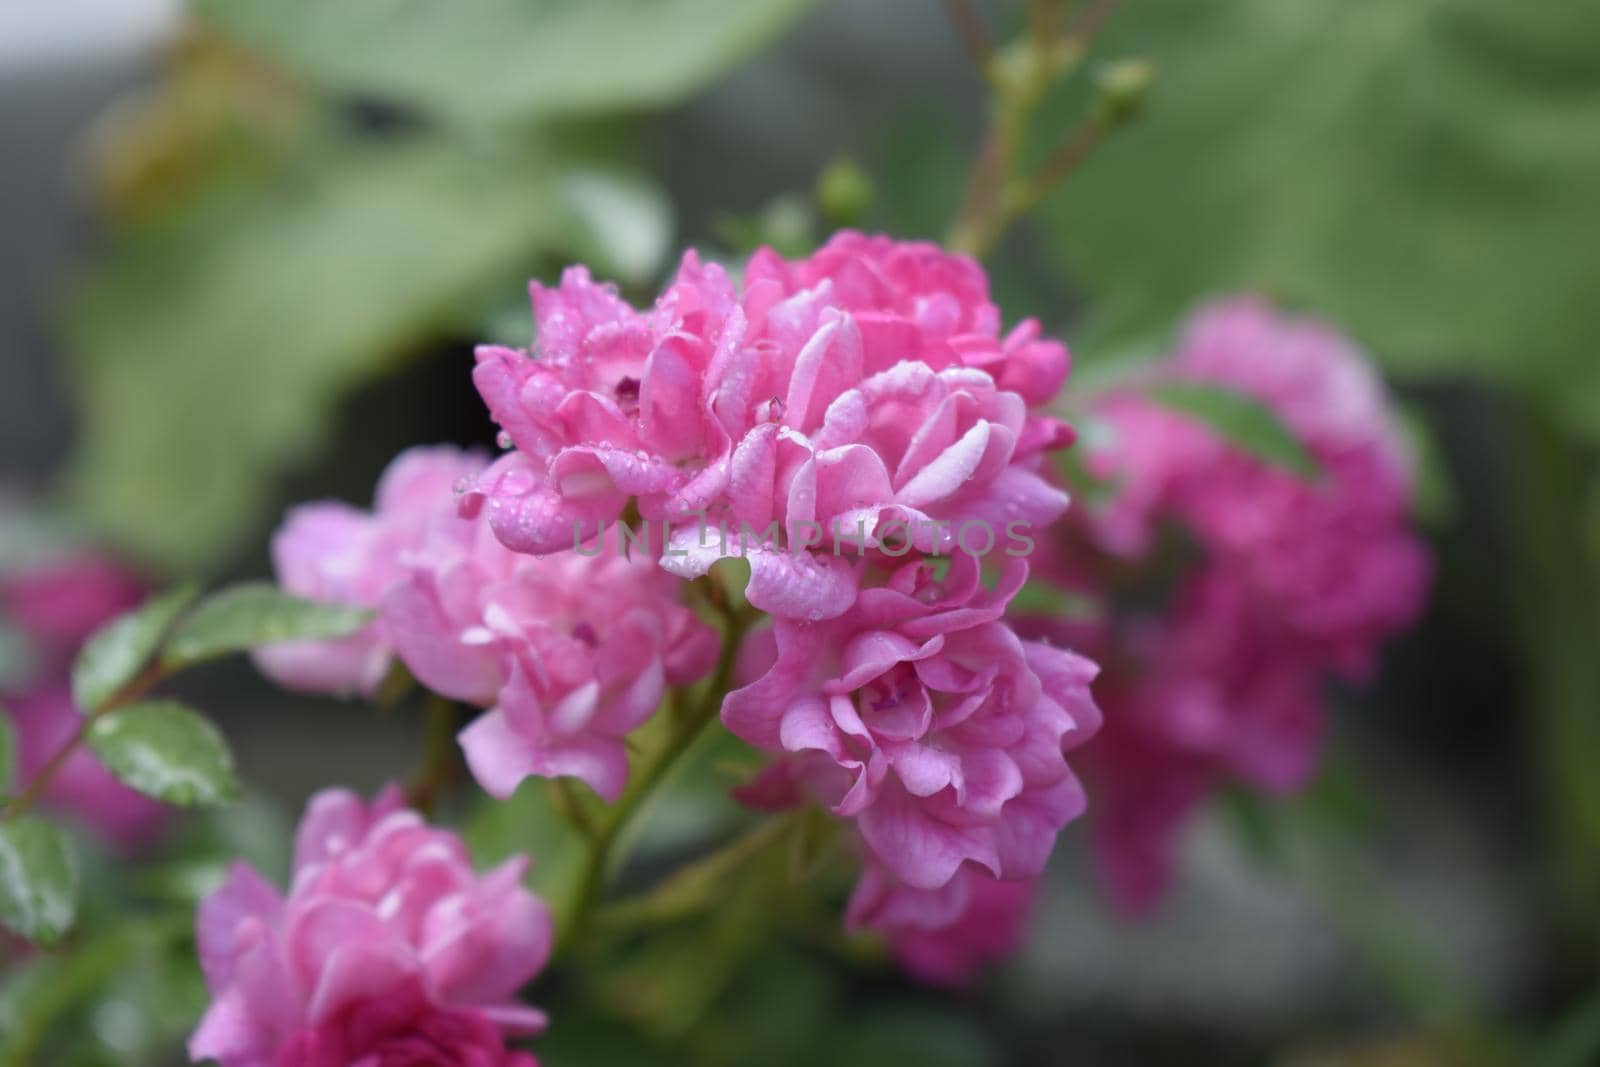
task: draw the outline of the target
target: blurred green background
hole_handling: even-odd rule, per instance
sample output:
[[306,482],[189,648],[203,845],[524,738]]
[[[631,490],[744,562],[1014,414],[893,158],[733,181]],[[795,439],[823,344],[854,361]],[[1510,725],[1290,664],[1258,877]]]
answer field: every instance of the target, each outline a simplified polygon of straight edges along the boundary
[[[1488,1055],[1509,1034],[1550,1063],[1600,1063],[1600,355],[1600,4],[1592,0],[1130,0],[1112,13],[1087,63],[1144,57],[1158,73],[1141,112],[1009,235],[989,262],[1008,320],[1031,313],[1071,341],[1081,376],[1158,349],[1184,311],[1208,296],[1249,288],[1339,321],[1381,360],[1427,446],[1425,521],[1440,557],[1440,582],[1425,626],[1396,649],[1375,691],[1342,695],[1326,782],[1284,811],[1225,804],[1190,840],[1182,891],[1148,924],[1116,923],[1090,889],[1076,841],[1068,840],[1024,958],[965,997],[916,991],[882,966],[756,923],[723,941],[692,929],[623,976],[556,976],[544,998],[559,1023],[540,1051],[547,1064],[885,1062],[943,1064],[1456,1063],[1465,1033]],[[255,0],[75,0],[0,12],[0,214],[9,244],[0,269],[0,468],[14,492],[36,492],[157,576],[265,574],[265,538],[286,502],[325,494],[363,501],[386,458],[412,442],[493,437],[467,376],[475,340],[527,341],[526,280],[580,259],[642,299],[686,244],[728,256],[763,241],[800,251],[841,223],[937,238],[952,221],[985,115],[985,92],[940,4],[922,0]],[[326,782],[369,786],[408,764],[418,726],[409,717],[283,697],[240,668],[196,680],[265,799],[220,825],[190,828],[244,847]],[[166,1062],[196,991],[169,996],[171,1020],[133,1026],[128,991],[92,991],[48,1019],[87,1018],[82,1062]],[[731,817],[713,790],[684,790],[655,814],[656,864],[692,846]],[[1045,101],[1025,154],[1040,159],[1084,114],[1090,78],[1078,76]],[[538,811],[478,818],[485,850],[525,845]],[[1024,25],[1025,3],[977,5],[999,38]]]

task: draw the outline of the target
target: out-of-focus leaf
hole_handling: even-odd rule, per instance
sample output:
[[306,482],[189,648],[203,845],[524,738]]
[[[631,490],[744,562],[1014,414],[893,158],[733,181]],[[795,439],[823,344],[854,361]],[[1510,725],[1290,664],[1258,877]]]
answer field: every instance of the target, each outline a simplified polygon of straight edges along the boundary
[[694,1032],[708,1017],[717,1001],[765,942],[774,916],[770,893],[778,888],[768,879],[750,879],[731,884],[716,909],[691,921],[654,929],[651,937],[617,962],[592,976],[594,1000],[659,1040],[677,1041]]
[[78,655],[73,667],[71,681],[75,703],[84,714],[96,710],[132,680],[151,659],[162,644],[177,618],[196,596],[198,588],[186,583],[152,599],[133,612],[112,621],[90,638]]
[[100,761],[123,783],[140,792],[170,804],[182,806],[211,806],[231,800],[237,791],[232,754],[218,729],[196,711],[172,701],[152,701],[129,706],[96,719],[89,729],[88,744]]
[[761,246],[770,246],[782,256],[795,257],[808,255],[817,245],[815,212],[808,199],[797,194],[786,194],[775,198],[754,215],[723,214],[712,222],[719,239],[737,253],[745,254]]
[[633,284],[651,281],[663,262],[673,234],[671,204],[658,184],[638,173],[579,166],[566,173],[559,182],[563,203],[581,225],[577,250],[597,273]]
[[296,640],[326,640],[350,635],[370,621],[372,613],[366,609],[290,596],[271,583],[253,582],[231,586],[203,600],[177,627],[164,650],[163,661],[171,668],[183,667],[217,657],[273,643]]
[[248,528],[274,475],[316,453],[336,399],[460,317],[461,307],[518,284],[540,252],[563,235],[547,155],[475,155],[441,139],[412,139],[399,144],[316,143],[270,178],[218,188],[119,236],[68,307],[63,321],[82,392],[84,432],[74,471],[74,498],[86,516],[154,561],[192,571],[216,560],[230,538]]
[[1206,383],[1182,381],[1167,381],[1151,387],[1146,395],[1157,404],[1198,420],[1232,445],[1265,462],[1289,471],[1306,480],[1314,479],[1320,473],[1317,461],[1271,409],[1253,397],[1236,390]]
[[41,818],[25,817],[0,824],[0,923],[29,940],[48,946],[65,934],[72,926],[77,910],[77,869],[68,842],[59,828]]
[[765,45],[795,21],[812,0],[456,0],[444,6],[407,0],[281,0],[266,4],[248,0],[197,0],[196,10],[224,32],[267,53],[311,82],[335,91],[400,102],[443,117],[473,123],[663,106],[677,102]]
[[1600,365],[1592,351],[1600,310],[1589,291],[1600,264],[1600,67],[1593,60],[1593,27],[1600,24],[1598,0],[1529,5],[1485,0],[1208,0],[1142,0],[1119,9],[1096,48],[1104,55],[1149,55],[1161,71],[1142,117],[1112,140],[1068,183],[1046,211],[1053,243],[1075,278],[1095,294],[1102,327],[1125,336],[1174,318],[1212,293],[1252,287],[1327,315],[1349,328],[1394,369],[1409,373],[1476,373],[1538,390],[1574,423],[1600,434]]
[[122,912],[114,920],[92,925],[95,917],[85,914],[83,921],[88,934],[69,951],[36,956],[0,983],[0,1016],[7,1024],[0,1047],[0,1067],[29,1067],[40,1063],[81,1065],[166,1063],[205,1006],[206,995],[190,941],[193,917],[186,911],[149,917]]
[[1218,809],[1248,853],[1256,860],[1263,863],[1275,863],[1283,860],[1285,845],[1281,814],[1273,808],[1271,801],[1242,788],[1228,788],[1220,791],[1217,797]]

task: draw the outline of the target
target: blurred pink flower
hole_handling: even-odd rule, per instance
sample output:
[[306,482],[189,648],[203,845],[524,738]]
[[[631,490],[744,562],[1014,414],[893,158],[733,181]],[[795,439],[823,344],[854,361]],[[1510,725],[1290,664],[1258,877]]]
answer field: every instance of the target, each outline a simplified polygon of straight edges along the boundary
[[1096,410],[1108,429],[1085,454],[1089,469],[1115,486],[1110,507],[1079,511],[1095,541],[1113,555],[1137,559],[1152,551],[1158,527],[1176,522],[1195,539],[1206,559],[1249,590],[1249,599],[1270,616],[1301,656],[1355,678],[1370,670],[1382,640],[1415,621],[1429,584],[1431,561],[1410,520],[1413,473],[1409,448],[1378,376],[1365,354],[1329,325],[1281,315],[1261,300],[1245,297],[1216,304],[1195,315],[1161,373],[1177,380],[1217,384],[1242,391],[1269,406],[1315,458],[1323,476],[1310,482],[1244,453],[1196,421],[1131,393],[1114,395]]
[[[751,257],[739,292],[722,269],[686,253],[677,278],[649,311],[635,311],[581,268],[569,269],[556,289],[532,286],[538,345],[533,354],[490,346],[479,350],[475,381],[493,416],[517,450],[497,460],[462,501],[468,514],[483,510],[498,537],[518,552],[554,552],[591,538],[632,500],[645,519],[764,531],[776,522],[776,551],[751,551],[750,601],[773,614],[818,620],[844,613],[854,592],[849,563],[835,555],[803,551],[809,545],[874,545],[892,520],[1041,524],[1059,517],[1067,499],[1038,472],[1042,454],[1071,440],[1065,424],[1027,409],[1048,400],[1068,374],[1068,352],[1027,322],[1003,339],[981,267],[933,247],[843,233],[809,259],[788,264],[767,249]],[[692,578],[720,556],[747,553],[691,525],[663,563]],[[955,532],[911,531],[922,549],[949,547]]]
[[144,583],[125,566],[109,558],[89,552],[76,552],[0,576],[0,614],[27,635],[52,668],[64,668],[77,648],[103,624],[137,606],[147,593]]
[[[1108,485],[1109,500],[1073,512],[1066,544],[1048,567],[1064,583],[1112,605],[1106,618],[1046,627],[1055,636],[1085,648],[1107,668],[1098,694],[1107,712],[1107,728],[1083,761],[1094,804],[1092,829],[1103,876],[1115,900],[1132,912],[1152,906],[1170,881],[1173,851],[1183,824],[1217,784],[1227,780],[1275,793],[1298,790],[1315,771],[1322,730],[1322,687],[1329,673],[1360,680],[1373,670],[1382,642],[1411,624],[1422,608],[1430,578],[1429,556],[1411,521],[1412,462],[1380,379],[1362,352],[1331,326],[1279,314],[1259,299],[1238,298],[1204,309],[1189,323],[1170,359],[1155,370],[1160,378],[1212,383],[1240,390],[1270,407],[1317,461],[1322,475],[1311,482],[1257,459],[1194,420],[1132,392],[1112,394],[1095,409],[1104,431],[1092,435],[1084,466]],[[1158,577],[1170,585],[1157,609],[1121,603],[1130,576]],[[1167,533],[1174,529],[1187,544],[1175,548]]]
[[814,798],[854,821],[871,856],[906,886],[938,890],[969,862],[1007,880],[1038,875],[1061,828],[1083,811],[1084,796],[1062,753],[1086,741],[1099,726],[1099,714],[1088,692],[1096,667],[1068,651],[1019,640],[999,618],[1026,576],[1026,565],[1014,562],[993,592],[982,588],[975,559],[956,555],[942,581],[925,562],[904,564],[882,586],[863,589],[849,615],[820,624],[775,620],[772,664],[759,679],[728,695],[722,709],[723,722],[737,735],[760,749],[784,756],[744,793],[746,800],[770,807]]
[[424,1063],[465,1067],[532,1067],[532,1057],[504,1049],[504,1037],[542,1032],[546,1017],[516,1000],[518,991],[544,966],[551,947],[551,924],[545,904],[520,885],[528,860],[519,856],[483,875],[476,875],[460,839],[402,808],[398,790],[390,787],[368,805],[349,792],[329,789],[312,798],[297,834],[293,877],[286,897],[247,865],[238,864],[200,907],[197,929],[202,969],[214,1000],[188,1045],[193,1060],[215,1059],[225,1067],[409,1066]]
[[[371,513],[334,501],[305,504],[292,509],[272,540],[272,557],[280,586],[293,595],[377,609],[386,591],[404,577],[403,556],[421,545],[433,527],[453,522],[457,483],[480,472],[485,458],[447,446],[409,448],[394,459],[380,477]],[[376,621],[358,633],[339,640],[277,643],[257,649],[253,655],[261,670],[280,684],[298,690],[344,694],[374,692],[388,671],[393,649],[381,623]]]
[[895,960],[913,977],[934,985],[961,986],[973,980],[985,966],[1009,957],[1019,949],[1039,890],[1037,878],[1000,881],[983,868],[967,863],[943,886],[934,890],[913,889],[902,884],[880,866],[868,864],[854,890],[847,913],[847,924],[853,929],[873,929],[883,935]]

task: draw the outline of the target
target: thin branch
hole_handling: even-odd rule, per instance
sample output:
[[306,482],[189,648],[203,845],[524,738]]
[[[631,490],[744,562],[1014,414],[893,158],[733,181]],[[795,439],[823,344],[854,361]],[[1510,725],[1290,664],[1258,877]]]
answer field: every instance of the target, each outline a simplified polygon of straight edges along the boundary
[[1099,118],[1090,118],[1082,122],[1046,159],[1036,172],[1016,185],[1007,195],[1004,209],[1006,218],[1010,219],[1024,214],[1035,206],[1084,163],[1102,143],[1108,130],[1107,124]]
[[597,835],[597,830],[573,779],[566,777],[560,777],[549,780],[549,788],[554,805],[565,820],[585,838],[593,844]]
[[151,688],[166,677],[166,670],[159,659],[153,661],[96,710],[83,712],[83,720],[75,731],[59,745],[24,788],[10,800],[0,812],[0,822],[10,822],[29,811],[43,796],[54,779],[85,741],[94,721],[141,697]]
[[455,737],[459,711],[455,704],[442,696],[430,694],[427,705],[423,757],[417,773],[407,789],[408,806],[425,815],[431,815],[439,799],[455,780],[458,773],[458,758]]
[[995,51],[993,44],[981,19],[971,4],[965,0],[946,0],[946,11],[972,62],[985,78],[989,77]]
[[638,769],[621,795],[595,826],[589,851],[563,941],[568,942],[589,925],[611,871],[614,851],[625,830],[670,771],[717,714],[730,683],[743,637],[752,620],[748,613],[737,614],[727,610],[722,649],[715,672],[698,705],[674,723],[672,732],[663,748],[644,766]]
[[1070,28],[1069,35],[1086,47],[1100,32],[1106,23],[1121,5],[1122,0],[1092,0],[1079,13]]

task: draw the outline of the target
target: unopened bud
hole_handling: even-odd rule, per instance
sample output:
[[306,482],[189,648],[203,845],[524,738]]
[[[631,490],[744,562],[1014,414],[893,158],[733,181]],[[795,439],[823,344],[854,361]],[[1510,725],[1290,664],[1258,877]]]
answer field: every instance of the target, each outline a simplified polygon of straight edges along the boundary
[[1098,121],[1107,126],[1117,126],[1134,117],[1140,109],[1156,74],[1156,67],[1147,59],[1135,58],[1112,61],[1098,66],[1094,75],[1097,92],[1095,111]]
[[816,192],[819,208],[825,220],[833,228],[858,227],[864,222],[875,195],[871,179],[851,160],[841,157],[829,163],[818,178]]

